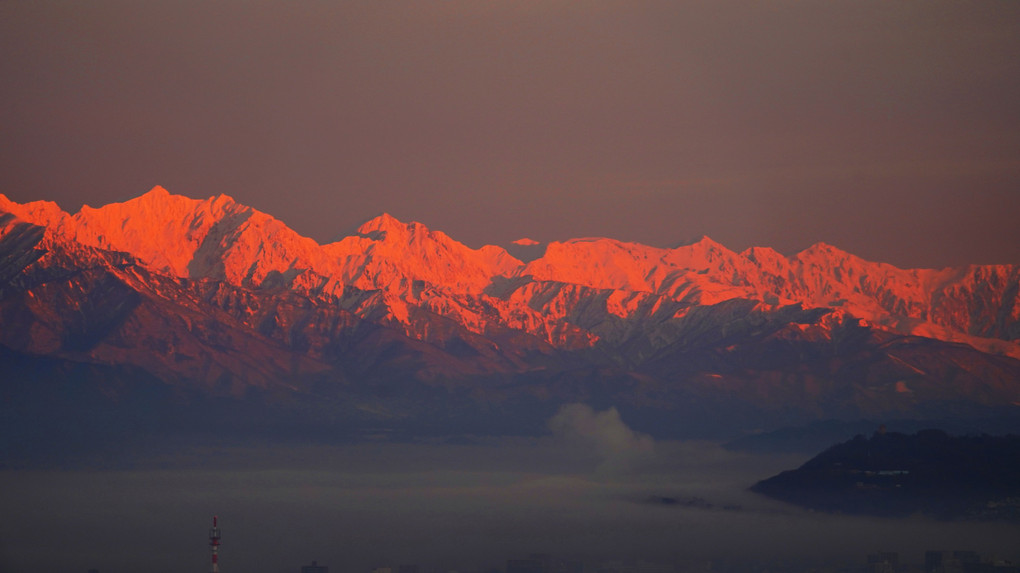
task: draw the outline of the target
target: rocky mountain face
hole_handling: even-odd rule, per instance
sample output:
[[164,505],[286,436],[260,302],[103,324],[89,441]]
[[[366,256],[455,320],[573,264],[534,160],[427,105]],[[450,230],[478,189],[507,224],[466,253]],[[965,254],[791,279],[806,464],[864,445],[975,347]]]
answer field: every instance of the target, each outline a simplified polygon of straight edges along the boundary
[[[528,425],[564,402],[583,401],[635,413],[637,426],[656,432],[736,431],[792,421],[868,416],[945,417],[1011,412],[1020,404],[1020,266],[1009,265],[907,270],[864,260],[822,243],[789,257],[760,246],[738,254],[707,238],[690,245],[664,249],[600,238],[540,244],[521,240],[507,250],[490,245],[474,250],[437,231],[382,215],[336,243],[320,245],[267,215],[224,196],[195,201],[157,188],[134,200],[68,214],[49,201],[17,204],[0,195],[0,368],[8,419],[21,419],[33,404],[52,409],[68,396],[96,395],[94,403],[113,412],[140,399],[151,409],[175,403],[176,412],[197,412],[213,401],[228,410],[247,403],[265,420],[284,410],[305,421],[442,424],[464,419],[469,427]],[[237,423],[253,416],[238,409]]]

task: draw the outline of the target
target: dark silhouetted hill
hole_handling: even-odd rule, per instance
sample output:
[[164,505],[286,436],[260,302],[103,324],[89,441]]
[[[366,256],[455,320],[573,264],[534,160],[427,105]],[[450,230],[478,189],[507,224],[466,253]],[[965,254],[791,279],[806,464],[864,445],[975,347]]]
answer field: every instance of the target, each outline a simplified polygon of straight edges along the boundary
[[1020,435],[953,437],[940,430],[924,430],[912,435],[878,432],[869,439],[861,435],[826,450],[797,469],[785,472],[753,485],[752,491],[809,508],[829,512],[890,516],[921,514],[942,519],[993,519],[1020,520]]

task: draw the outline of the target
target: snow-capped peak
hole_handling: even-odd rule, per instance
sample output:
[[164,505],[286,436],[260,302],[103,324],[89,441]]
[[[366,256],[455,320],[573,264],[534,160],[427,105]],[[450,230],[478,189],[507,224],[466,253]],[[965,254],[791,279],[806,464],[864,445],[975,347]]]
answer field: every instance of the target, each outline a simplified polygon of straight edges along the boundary
[[522,246],[535,246],[541,244],[537,241],[526,237],[512,241],[512,244]]
[[55,202],[43,200],[20,204],[14,202],[4,195],[0,193],[0,212],[9,212],[23,221],[41,226],[57,225],[69,216]]

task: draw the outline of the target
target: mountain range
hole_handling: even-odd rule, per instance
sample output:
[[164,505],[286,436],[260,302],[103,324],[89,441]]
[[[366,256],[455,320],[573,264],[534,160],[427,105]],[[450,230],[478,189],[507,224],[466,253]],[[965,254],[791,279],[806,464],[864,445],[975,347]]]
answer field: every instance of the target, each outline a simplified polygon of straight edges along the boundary
[[735,434],[820,419],[899,418],[937,419],[1015,415],[1020,407],[1020,265],[1000,265],[910,270],[867,261],[822,242],[789,257],[763,246],[737,253],[707,238],[671,250],[603,238],[582,238],[544,244],[524,239],[509,245],[471,248],[436,230],[381,214],[337,242],[321,245],[274,218],[223,195],[197,201],[157,187],[135,199],[69,214],[50,201],[16,204],[0,194],[0,369],[5,424],[12,429],[42,414],[95,428],[92,418],[128,420],[137,427],[191,426],[211,414],[225,429],[274,427],[463,429],[498,432],[537,427],[564,402],[617,407],[636,428],[662,435]]

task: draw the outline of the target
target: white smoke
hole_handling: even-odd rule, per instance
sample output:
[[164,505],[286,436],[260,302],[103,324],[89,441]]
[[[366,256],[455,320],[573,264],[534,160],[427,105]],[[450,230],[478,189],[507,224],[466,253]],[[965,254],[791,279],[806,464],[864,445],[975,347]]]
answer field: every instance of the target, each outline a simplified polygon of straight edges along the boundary
[[650,436],[632,430],[624,423],[615,407],[598,413],[586,404],[575,403],[565,405],[549,420],[548,425],[555,437],[565,443],[568,447],[584,450],[599,457],[600,461],[597,472],[615,472],[630,469],[638,462],[652,458],[654,451],[654,441]]

